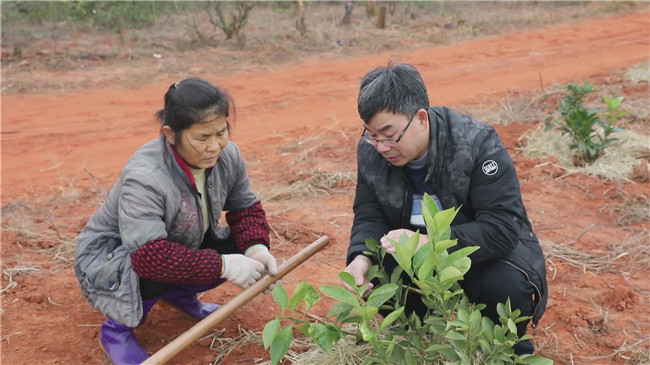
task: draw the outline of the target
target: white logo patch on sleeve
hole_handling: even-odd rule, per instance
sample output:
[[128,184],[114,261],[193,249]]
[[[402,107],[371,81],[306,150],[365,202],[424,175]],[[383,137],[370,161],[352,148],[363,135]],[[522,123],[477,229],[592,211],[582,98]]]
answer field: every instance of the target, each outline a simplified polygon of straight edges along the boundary
[[498,164],[493,160],[488,160],[484,162],[482,166],[482,170],[484,174],[489,176],[494,175],[498,172]]

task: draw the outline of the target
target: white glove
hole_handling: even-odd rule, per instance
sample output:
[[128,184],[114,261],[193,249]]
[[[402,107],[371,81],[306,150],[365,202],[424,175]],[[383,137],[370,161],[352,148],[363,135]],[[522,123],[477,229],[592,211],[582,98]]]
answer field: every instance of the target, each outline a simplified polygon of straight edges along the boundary
[[[255,260],[263,264],[267,273],[272,276],[278,275],[277,264],[276,259],[270,254],[269,249],[264,245],[260,244],[251,247],[246,250],[245,256]],[[264,294],[268,294],[274,289],[276,285],[282,285],[282,278],[273,283],[264,291]]]
[[223,259],[222,264],[224,268],[221,277],[226,279],[243,288],[247,288],[261,278],[264,272],[264,265],[257,261],[240,254],[228,254],[222,256]]

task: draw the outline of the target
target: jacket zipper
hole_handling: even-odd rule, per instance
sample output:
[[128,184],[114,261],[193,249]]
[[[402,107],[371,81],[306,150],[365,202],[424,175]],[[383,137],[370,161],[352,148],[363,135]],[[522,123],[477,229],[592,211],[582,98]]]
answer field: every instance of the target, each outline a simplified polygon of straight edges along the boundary
[[537,304],[536,303],[535,308],[533,314],[531,315],[531,319],[533,331],[533,335],[537,334],[536,333],[537,321],[533,318],[535,314],[537,311],[539,304],[541,301],[541,292],[537,286],[531,281],[529,275],[523,270],[516,265],[508,261],[502,259],[498,259],[497,261],[505,263],[513,267],[519,271],[524,274],[528,282],[535,288],[536,292],[536,294],[540,297]]

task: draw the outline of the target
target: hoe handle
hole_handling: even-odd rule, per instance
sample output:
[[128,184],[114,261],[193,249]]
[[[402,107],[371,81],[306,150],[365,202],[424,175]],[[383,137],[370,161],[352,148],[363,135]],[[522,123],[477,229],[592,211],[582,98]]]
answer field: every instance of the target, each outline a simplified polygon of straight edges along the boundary
[[146,360],[143,364],[148,365],[161,364],[165,363],[213,327],[231,314],[237,309],[245,304],[278,280],[319,251],[329,243],[329,236],[322,236],[288,260],[278,268],[278,274],[272,277],[267,274],[259,280],[236,296],[217,310],[196,324],[188,330],[162,348]]

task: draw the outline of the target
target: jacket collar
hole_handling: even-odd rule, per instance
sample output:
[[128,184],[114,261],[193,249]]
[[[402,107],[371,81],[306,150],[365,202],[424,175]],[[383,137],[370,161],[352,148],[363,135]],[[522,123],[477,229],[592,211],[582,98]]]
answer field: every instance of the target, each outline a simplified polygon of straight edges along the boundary
[[174,145],[173,145],[167,141],[166,141],[178,165],[181,169],[183,171],[184,171],[188,178],[190,183],[195,189],[197,188],[194,176],[191,171],[189,167],[185,162],[178,154],[176,150]]

